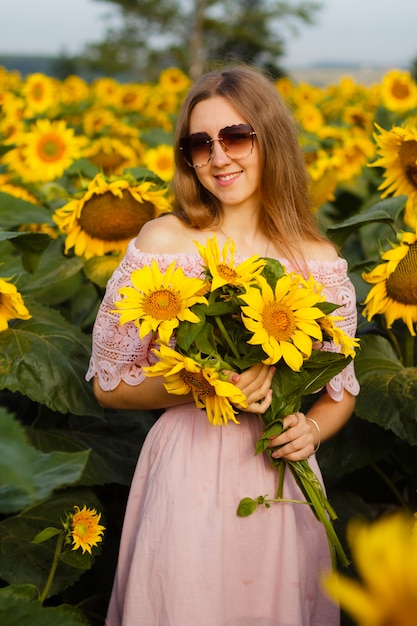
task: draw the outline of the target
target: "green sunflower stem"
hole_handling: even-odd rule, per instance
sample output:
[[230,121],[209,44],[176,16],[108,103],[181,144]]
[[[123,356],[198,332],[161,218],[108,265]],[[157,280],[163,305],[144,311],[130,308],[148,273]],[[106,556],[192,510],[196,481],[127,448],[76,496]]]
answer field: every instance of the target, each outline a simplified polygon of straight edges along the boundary
[[285,474],[286,464],[284,460],[280,460],[280,462],[278,466],[278,479],[277,494],[276,496],[277,500],[282,500],[283,494],[283,490],[284,480]]
[[59,559],[64,541],[67,532],[61,532],[58,536],[53,559],[49,573],[48,577],[43,590],[38,599],[41,605],[46,599],[54,578],[59,561]]
[[224,326],[221,316],[214,316],[217,325],[223,338],[224,339],[235,358],[240,359],[240,355]]
[[414,367],[415,349],[415,337],[408,332],[407,331],[404,335],[403,363],[405,367]]

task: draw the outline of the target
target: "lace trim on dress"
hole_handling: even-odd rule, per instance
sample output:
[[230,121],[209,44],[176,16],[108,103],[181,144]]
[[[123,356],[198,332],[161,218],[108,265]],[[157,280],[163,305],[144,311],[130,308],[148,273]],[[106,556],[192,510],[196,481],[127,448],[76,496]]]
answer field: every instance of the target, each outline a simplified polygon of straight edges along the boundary
[[[131,385],[137,385],[145,379],[142,367],[155,363],[156,358],[152,350],[155,346],[151,333],[139,340],[137,327],[132,322],[120,326],[118,315],[111,312],[114,308],[114,302],[120,298],[118,291],[121,286],[131,285],[130,276],[135,269],[151,265],[154,258],[163,273],[175,259],[187,276],[199,277],[203,274],[202,260],[198,254],[179,253],[175,254],[154,254],[142,252],[136,248],[134,239],[129,243],[125,256],[107,284],[107,288],[96,319],[93,331],[93,348],[86,379],[90,380],[96,374],[103,390],[108,391],[115,389],[121,381]],[[357,318],[355,292],[347,273],[347,262],[339,257],[336,261],[321,261],[313,260],[307,262],[308,269],[319,283],[324,285],[324,291],[328,300],[342,305],[338,312],[345,317],[340,326],[351,336],[355,335]],[[337,376],[328,383],[327,388],[329,395],[336,400],[341,400],[344,388],[354,395],[358,395],[359,387],[352,362]],[[336,352],[337,347],[327,342],[322,349]],[[285,259],[280,260],[290,272],[296,269]]]

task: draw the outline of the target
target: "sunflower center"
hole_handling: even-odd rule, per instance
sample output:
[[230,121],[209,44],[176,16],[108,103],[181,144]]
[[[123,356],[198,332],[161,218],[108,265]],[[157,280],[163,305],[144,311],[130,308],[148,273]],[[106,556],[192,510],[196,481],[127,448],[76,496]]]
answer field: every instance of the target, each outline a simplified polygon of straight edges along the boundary
[[46,135],[38,142],[37,151],[39,157],[42,161],[47,162],[55,162],[60,161],[65,151],[65,145],[58,135],[52,134],[54,135]]
[[32,92],[32,96],[34,100],[40,101],[43,99],[44,95],[44,88],[42,84],[43,83],[36,83],[33,85]]
[[414,243],[409,246],[409,251],[405,257],[401,259],[396,268],[386,280],[386,288],[387,294],[393,301],[408,305],[417,305],[417,243]]
[[146,314],[157,320],[169,320],[177,317],[181,310],[181,300],[178,294],[169,289],[159,289],[161,290],[154,291],[146,295],[143,300],[142,307]]
[[155,207],[151,202],[147,201],[140,203],[135,200],[128,191],[123,190],[121,199],[110,192],[93,196],[84,204],[79,220],[81,228],[90,236],[105,241],[117,241],[130,239],[135,236],[146,222],[155,217]]
[[273,302],[265,307],[262,318],[263,326],[270,336],[274,337],[278,341],[288,341],[291,337],[296,327],[295,318],[293,312],[288,307],[277,302]]
[[408,85],[401,81],[397,80],[393,82],[391,89],[391,93],[396,99],[401,100],[408,98],[410,94],[410,90]]
[[80,521],[74,525],[74,533],[76,533],[79,537],[83,537],[87,534],[89,529],[88,525],[84,522]]
[[189,387],[191,391],[195,392],[199,396],[211,396],[216,395],[213,386],[207,381],[202,372],[190,372],[184,369],[179,373],[179,375],[182,381]]
[[237,274],[233,268],[225,264],[217,264],[217,269],[219,276],[230,282],[234,279],[237,278]]
[[412,185],[417,188],[417,140],[410,140],[408,141],[402,142],[399,151],[399,157],[402,168],[407,178]]

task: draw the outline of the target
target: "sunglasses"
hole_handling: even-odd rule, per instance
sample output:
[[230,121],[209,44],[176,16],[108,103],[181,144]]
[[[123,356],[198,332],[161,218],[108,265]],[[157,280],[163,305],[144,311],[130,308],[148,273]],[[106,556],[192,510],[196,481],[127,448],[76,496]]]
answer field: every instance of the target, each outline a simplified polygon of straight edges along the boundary
[[220,130],[217,139],[213,139],[205,132],[191,134],[180,139],[179,143],[179,147],[182,152],[187,163],[190,167],[197,168],[202,167],[208,164],[212,157],[214,141],[219,141],[222,148],[227,155],[232,159],[243,159],[249,156],[253,150],[255,132],[251,126],[247,124],[239,124],[226,127]]

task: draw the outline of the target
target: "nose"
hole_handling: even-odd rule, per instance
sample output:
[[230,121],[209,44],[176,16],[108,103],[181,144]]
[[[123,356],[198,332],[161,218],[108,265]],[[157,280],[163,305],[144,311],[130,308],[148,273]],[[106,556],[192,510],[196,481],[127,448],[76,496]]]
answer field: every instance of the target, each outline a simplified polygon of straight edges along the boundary
[[222,165],[231,161],[231,159],[227,153],[224,145],[221,139],[212,140],[212,151],[211,162],[218,166]]

